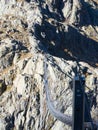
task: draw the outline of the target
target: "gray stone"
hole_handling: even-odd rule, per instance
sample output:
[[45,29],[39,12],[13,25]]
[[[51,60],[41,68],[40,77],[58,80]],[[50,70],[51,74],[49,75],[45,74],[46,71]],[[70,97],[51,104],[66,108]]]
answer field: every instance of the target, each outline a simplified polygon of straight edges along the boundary
[[[57,120],[55,117],[59,118],[59,115],[63,115],[63,122],[67,114],[67,122],[72,113],[72,108],[73,86],[72,82],[75,74],[79,73],[80,68],[82,73],[87,67],[87,72],[85,73],[86,79],[86,85],[89,87],[85,89],[88,93],[90,89],[94,91],[94,96],[97,94],[96,85],[94,82],[96,77],[98,80],[98,68],[93,65],[98,66],[98,52],[97,37],[98,33],[97,6],[97,0],[59,0],[47,0],[43,1],[37,0],[33,0],[29,1],[25,0],[1,0],[0,3],[0,79],[5,79],[5,83],[1,82],[0,95],[0,130],[11,130],[9,129],[18,130],[56,130],[72,130],[71,126],[65,124]],[[98,96],[96,96],[96,106],[93,104],[91,112],[93,119],[98,120],[98,112],[97,108],[98,104]],[[47,59],[47,70],[45,70],[45,59]],[[47,92],[50,98],[50,102],[48,102],[47,97]],[[44,83],[48,83],[48,91],[46,91],[46,84]],[[51,109],[52,107],[52,111],[48,111]],[[5,87],[7,88],[5,92]]]

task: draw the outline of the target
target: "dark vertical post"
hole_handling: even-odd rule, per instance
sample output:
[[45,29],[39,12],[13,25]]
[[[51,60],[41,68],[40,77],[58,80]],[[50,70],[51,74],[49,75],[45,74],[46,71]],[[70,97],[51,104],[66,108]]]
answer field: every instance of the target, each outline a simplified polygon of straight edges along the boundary
[[84,128],[84,124],[83,126],[84,122],[84,85],[82,85],[81,80],[80,82],[79,77],[75,77],[73,85],[73,127],[72,125],[73,129],[71,130],[83,130]]

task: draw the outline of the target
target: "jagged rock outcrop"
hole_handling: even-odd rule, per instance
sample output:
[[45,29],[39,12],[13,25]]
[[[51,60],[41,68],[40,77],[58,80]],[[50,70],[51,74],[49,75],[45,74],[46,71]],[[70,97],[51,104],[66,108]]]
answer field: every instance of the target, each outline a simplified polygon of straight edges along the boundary
[[94,98],[95,101],[90,102],[91,107],[91,111],[93,119],[98,120],[98,86],[95,81],[98,80],[98,37],[97,39],[98,31],[98,4],[97,0],[41,0],[0,0],[0,130],[51,130],[71,130],[71,126],[69,126],[57,120],[51,114],[48,109],[47,102],[46,97],[47,99],[45,88],[45,68],[44,66],[46,58],[47,66],[47,73],[50,101],[53,105],[56,110],[69,116],[72,116],[72,98],[73,94],[72,87],[72,82],[74,75],[79,72],[79,67],[81,68],[81,72],[84,73],[85,71],[86,81],[86,92],[92,96],[88,98],[90,99]]
[[[0,53],[1,51],[0,56],[0,62],[1,60],[0,65],[0,71],[4,70],[3,69],[8,67],[12,65],[13,63],[13,59],[15,63],[15,60],[19,58],[19,55],[20,51],[23,52],[27,52],[28,50],[26,47],[22,46],[23,45],[19,42],[14,40],[7,39],[5,39],[1,41],[1,44]],[[15,56],[18,54],[18,57]]]

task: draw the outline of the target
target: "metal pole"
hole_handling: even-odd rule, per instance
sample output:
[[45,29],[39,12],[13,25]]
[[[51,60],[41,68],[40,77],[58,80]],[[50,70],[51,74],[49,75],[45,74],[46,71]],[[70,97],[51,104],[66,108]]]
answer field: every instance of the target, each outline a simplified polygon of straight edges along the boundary
[[78,76],[76,77],[75,77],[73,85],[73,117],[72,130],[84,130],[84,85],[81,85],[81,82]]

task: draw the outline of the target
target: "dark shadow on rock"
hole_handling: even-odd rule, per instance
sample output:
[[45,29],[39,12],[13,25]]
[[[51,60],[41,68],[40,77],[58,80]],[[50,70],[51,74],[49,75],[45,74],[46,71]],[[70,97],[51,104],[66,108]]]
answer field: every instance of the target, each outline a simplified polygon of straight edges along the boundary
[[[45,16],[49,18],[52,18],[59,21],[64,21],[65,19],[63,15],[62,8],[63,10],[64,4],[63,0],[54,0],[54,1],[51,5],[52,10],[51,11],[49,5],[45,4],[47,5],[44,7],[42,6],[44,2],[42,1],[38,3],[40,3],[39,7],[41,8],[41,13],[42,11],[43,16]],[[55,10],[56,10],[56,11],[55,12]]]
[[19,51],[22,50],[20,51],[28,52],[27,46],[26,48],[23,44],[23,43],[14,39],[10,42],[13,44],[13,50],[15,51]]
[[0,97],[2,95],[5,90],[6,92],[7,87],[5,83],[5,82],[6,81],[0,80]]
[[39,46],[42,50],[41,45],[44,45],[45,47],[51,55],[66,59],[67,60],[76,60],[83,61],[93,66],[95,66],[96,63],[98,63],[98,43],[95,41],[83,35],[76,29],[71,26],[66,25],[62,25],[59,23],[56,25],[55,26],[46,21],[45,20],[41,26],[37,24],[35,26],[35,33],[36,39],[40,40],[40,42],[41,44]]
[[93,6],[86,2],[84,2],[83,6],[80,12],[80,26],[83,25],[81,26],[86,26],[90,25],[94,26],[98,26],[98,9],[95,9]]
[[12,116],[5,117],[5,120],[7,124],[6,126],[6,130],[10,130],[14,129],[14,124],[15,118],[12,114]]
[[[82,6],[81,9],[76,11],[75,15],[75,17],[76,15],[78,20],[79,18],[78,23],[72,23],[76,26],[86,26],[90,25],[94,26],[98,26],[98,9],[96,9],[91,5],[87,2],[85,2],[83,1],[85,0],[81,1]],[[39,2],[40,3],[39,6],[41,9],[42,15],[43,13],[43,18],[45,17],[49,18],[53,18],[53,19],[58,21],[61,22],[61,21],[63,22],[67,22],[70,17],[67,19],[64,17],[62,10],[64,8],[64,4],[63,0],[55,0],[51,3],[51,7],[50,6],[50,5],[45,4],[45,6],[43,6],[44,1],[43,3],[43,1]],[[97,6],[96,3],[95,4],[94,2],[95,6]],[[52,8],[52,10],[50,9],[51,8]],[[72,11],[74,10],[69,10]],[[66,12],[66,9],[65,10]]]

